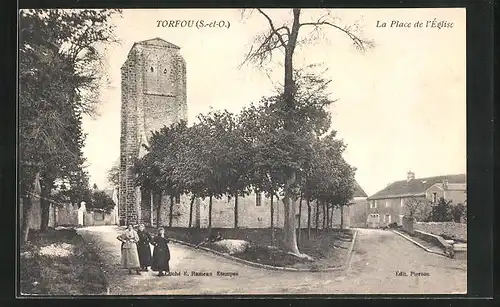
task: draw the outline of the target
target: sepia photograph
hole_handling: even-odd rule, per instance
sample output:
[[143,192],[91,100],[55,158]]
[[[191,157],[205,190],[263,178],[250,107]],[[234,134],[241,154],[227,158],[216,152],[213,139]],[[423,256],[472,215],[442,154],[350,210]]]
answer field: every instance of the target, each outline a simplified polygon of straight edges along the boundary
[[293,295],[467,294],[467,239],[466,8],[350,9],[22,9],[18,17],[18,262],[18,297],[116,296]]

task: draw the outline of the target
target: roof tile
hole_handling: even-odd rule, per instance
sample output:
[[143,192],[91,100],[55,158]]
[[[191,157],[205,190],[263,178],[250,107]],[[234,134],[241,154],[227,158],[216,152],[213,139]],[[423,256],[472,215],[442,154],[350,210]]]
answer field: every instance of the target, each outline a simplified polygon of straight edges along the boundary
[[448,180],[448,185],[459,184],[463,184],[465,187],[466,179],[466,174],[459,174],[455,175],[450,175],[420,178],[413,179],[409,181],[405,180],[399,181],[394,182],[378,192],[369,197],[369,199],[380,199],[391,198],[401,196],[405,196],[420,195],[424,193],[428,188],[437,183],[441,183],[445,180]]

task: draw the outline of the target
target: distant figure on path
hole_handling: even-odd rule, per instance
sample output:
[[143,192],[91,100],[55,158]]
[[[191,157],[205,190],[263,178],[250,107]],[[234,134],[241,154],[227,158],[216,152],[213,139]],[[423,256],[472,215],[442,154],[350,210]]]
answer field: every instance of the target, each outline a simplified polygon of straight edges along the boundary
[[148,271],[148,267],[150,267],[152,258],[150,245],[152,241],[151,235],[145,230],[144,224],[140,224],[137,234],[139,239],[137,245],[139,260],[142,271]]
[[140,265],[138,253],[137,249],[137,245],[139,238],[137,232],[134,230],[133,225],[128,225],[127,230],[122,234],[117,237],[118,240],[122,242],[121,249],[121,264],[122,268],[128,269],[130,274],[132,274],[132,270],[136,270],[137,275],[140,275]]
[[169,267],[170,253],[168,245],[169,241],[165,236],[165,231],[163,227],[158,228],[158,235],[154,238],[153,242],[154,248],[153,255],[152,270],[158,272],[158,276],[163,276],[170,271]]

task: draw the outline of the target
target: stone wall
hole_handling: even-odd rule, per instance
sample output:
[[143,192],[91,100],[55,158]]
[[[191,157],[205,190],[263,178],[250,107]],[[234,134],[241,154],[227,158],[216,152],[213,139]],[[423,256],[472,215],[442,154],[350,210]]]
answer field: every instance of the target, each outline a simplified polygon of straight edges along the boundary
[[56,224],[59,225],[77,225],[78,223],[78,205],[75,205],[69,204],[67,205],[61,206],[56,208]]
[[416,230],[424,231],[425,232],[440,236],[446,236],[451,238],[455,238],[460,240],[467,241],[467,224],[451,222],[427,222],[429,223],[421,222],[417,222],[414,226]]
[[352,204],[349,208],[349,215],[351,222],[351,226],[354,227],[367,227],[367,217],[368,202],[366,198],[364,197],[354,198],[354,204]]
[[[252,193],[244,197],[238,197],[238,228],[269,228],[271,225],[271,203],[270,199],[262,195],[260,205],[257,207],[256,194]],[[215,198],[212,199],[212,227],[217,228],[233,228],[235,223],[234,219],[235,201],[234,197],[224,197],[219,199]],[[188,227],[189,223],[189,218],[191,195],[181,195],[179,204],[174,201],[172,209],[172,227]],[[209,198],[196,199],[193,205],[193,210],[192,227],[198,225],[202,228],[207,228],[209,224]],[[284,206],[282,201],[274,199],[273,203],[274,209],[274,226],[278,228],[282,228],[284,223]],[[170,197],[166,195],[162,197],[162,205],[160,211],[160,225],[169,226],[170,210]],[[308,224],[308,213],[307,204],[304,200],[302,204],[301,221],[301,228],[307,228]],[[341,209],[334,209],[332,219],[333,227],[340,227],[341,221]],[[311,202],[311,209],[310,226],[316,228],[316,213],[317,207],[316,202]],[[343,212],[344,216],[344,228],[350,227],[350,208],[346,207]],[[152,212],[152,223],[143,220],[144,223],[156,226],[156,220],[157,218],[156,209],[153,205]],[[322,208],[320,205],[318,217],[318,228],[322,229],[323,221],[323,213]],[[299,201],[296,202],[297,226],[298,228]]]

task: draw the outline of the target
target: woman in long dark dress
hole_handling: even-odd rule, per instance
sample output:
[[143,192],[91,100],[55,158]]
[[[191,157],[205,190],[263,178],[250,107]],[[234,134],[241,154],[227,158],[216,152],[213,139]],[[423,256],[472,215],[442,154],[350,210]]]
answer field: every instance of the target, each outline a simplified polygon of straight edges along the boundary
[[154,247],[153,254],[152,270],[158,272],[158,276],[163,276],[170,271],[169,268],[170,253],[168,245],[169,241],[166,237],[164,228],[160,227],[158,230],[158,235],[153,239],[153,243]]
[[141,223],[137,232],[139,239],[137,245],[139,260],[141,268],[143,271],[147,271],[149,266],[151,266],[151,261],[152,259],[151,254],[151,250],[150,245],[152,241],[152,239],[149,233],[145,231],[145,226]]

